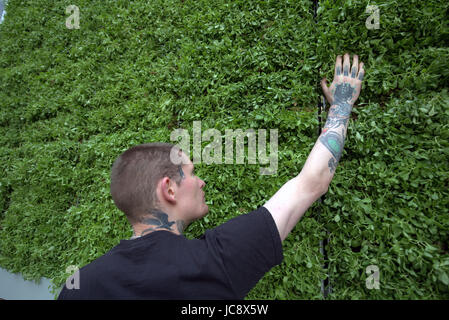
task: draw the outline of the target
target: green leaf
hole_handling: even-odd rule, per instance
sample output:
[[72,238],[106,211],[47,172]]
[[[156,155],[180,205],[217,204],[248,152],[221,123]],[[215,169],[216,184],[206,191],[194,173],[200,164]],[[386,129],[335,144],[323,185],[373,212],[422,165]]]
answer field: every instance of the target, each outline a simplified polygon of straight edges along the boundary
[[449,285],[449,278],[446,272],[440,272],[439,276],[439,280],[444,284],[447,285]]

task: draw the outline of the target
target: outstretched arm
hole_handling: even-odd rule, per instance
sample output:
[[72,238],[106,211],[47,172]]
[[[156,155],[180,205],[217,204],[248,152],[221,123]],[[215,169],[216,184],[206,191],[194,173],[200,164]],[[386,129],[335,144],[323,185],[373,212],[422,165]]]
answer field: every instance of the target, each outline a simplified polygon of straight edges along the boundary
[[271,212],[276,224],[282,240],[284,240],[311,205],[327,191],[343,151],[349,119],[353,106],[360,93],[362,82],[365,73],[362,62],[359,66],[357,54],[353,58],[353,63],[351,68],[349,54],[345,54],[343,64],[341,55],[336,58],[334,79],[329,89],[324,78],[321,83],[324,94],[331,105],[325,126],[316,142],[299,175],[287,182],[264,206]]

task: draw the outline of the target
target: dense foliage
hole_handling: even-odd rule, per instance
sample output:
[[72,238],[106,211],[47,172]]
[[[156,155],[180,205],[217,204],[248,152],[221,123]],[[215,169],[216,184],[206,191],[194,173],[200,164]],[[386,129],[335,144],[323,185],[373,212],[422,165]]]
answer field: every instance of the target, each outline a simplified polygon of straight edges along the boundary
[[[84,0],[71,1],[37,0],[28,1],[8,0],[6,20],[0,26],[0,213],[0,266],[30,279],[53,278],[56,288],[64,283],[68,265],[83,266],[108,251],[122,239],[131,236],[131,229],[124,215],[114,206],[109,191],[110,166],[119,154],[133,145],[158,141],[170,142],[170,133],[179,127],[192,131],[193,121],[201,120],[202,130],[214,128],[224,133],[226,129],[276,129],[280,132],[277,175],[265,176],[259,174],[260,164],[197,165],[198,175],[206,181],[206,198],[210,208],[210,215],[188,227],[186,237],[193,238],[233,217],[263,205],[284,183],[299,173],[317,137],[317,105],[321,91],[317,85],[322,76],[332,80],[336,54],[358,54],[365,64],[366,76],[361,94],[350,123],[344,153],[333,181],[322,203],[316,202],[284,242],[284,263],[271,270],[249,294],[251,299],[321,299],[320,282],[329,274],[332,287],[331,299],[449,299],[449,160],[449,42],[447,13],[449,4],[446,0],[379,1],[375,3],[359,0],[321,1],[315,18],[312,1]],[[80,8],[80,29],[67,29],[65,7],[74,3]],[[370,265],[378,265],[380,272],[380,289],[367,289],[365,269]],[[377,5],[380,11],[380,29],[367,29],[365,22],[370,14],[366,12],[367,5]],[[323,269],[319,241],[329,236],[329,269]]]

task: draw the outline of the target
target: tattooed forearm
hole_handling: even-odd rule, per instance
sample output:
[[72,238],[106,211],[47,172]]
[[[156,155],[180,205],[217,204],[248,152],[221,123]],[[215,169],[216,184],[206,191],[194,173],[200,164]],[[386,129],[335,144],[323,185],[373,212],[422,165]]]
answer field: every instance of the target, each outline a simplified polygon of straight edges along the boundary
[[323,130],[323,133],[332,128],[336,128],[342,125],[345,126],[347,125],[349,118],[344,118],[328,117],[327,122],[326,120],[325,126]]
[[319,138],[308,160],[311,159],[309,169],[318,171],[318,175],[322,178],[322,185],[325,185],[331,181],[339,161],[342,155],[345,142],[348,125],[353,106],[359,96],[361,89],[361,83],[365,74],[363,61],[359,63],[358,55],[354,55],[352,67],[350,61],[350,56],[347,52],[343,58],[338,55],[335,64],[335,74],[334,79],[330,87],[327,86],[327,78],[321,79],[321,85],[324,95],[331,106],[329,110],[327,120]]
[[327,129],[323,130],[323,134],[319,137],[319,141],[331,152],[332,156],[328,162],[328,166],[331,173],[335,172],[336,167],[341,157],[343,151],[345,140],[345,130],[347,121],[345,121],[345,126],[339,126],[341,129],[341,134],[336,131],[327,131]]
[[319,137],[320,140],[323,145],[329,150],[336,160],[337,164],[342,154],[342,153],[344,145],[344,130],[343,128],[341,133],[340,133],[333,131],[329,131]]
[[[331,173],[335,172],[336,166],[337,166],[342,154],[346,137],[345,134],[352,109],[352,105],[351,100],[353,97],[355,90],[349,83],[337,84],[334,93],[334,99],[333,104],[330,109],[326,123],[319,140],[331,153],[333,157],[328,162],[328,166]],[[345,73],[350,71],[348,70],[344,70]]]
[[338,165],[337,161],[332,157],[329,159],[328,166],[330,170],[330,173],[334,173],[337,165]]

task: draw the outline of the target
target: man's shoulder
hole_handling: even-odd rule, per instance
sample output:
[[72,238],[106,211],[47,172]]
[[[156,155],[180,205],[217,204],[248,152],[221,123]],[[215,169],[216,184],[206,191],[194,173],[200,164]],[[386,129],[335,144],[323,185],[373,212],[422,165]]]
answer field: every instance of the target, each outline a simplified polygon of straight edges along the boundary
[[270,227],[275,223],[268,209],[263,206],[260,206],[253,210],[243,214],[238,215],[228,220],[224,223],[211,230],[215,229],[220,230],[224,228],[232,230],[236,228],[240,229],[242,228],[249,227],[259,229],[264,229],[264,227]]

